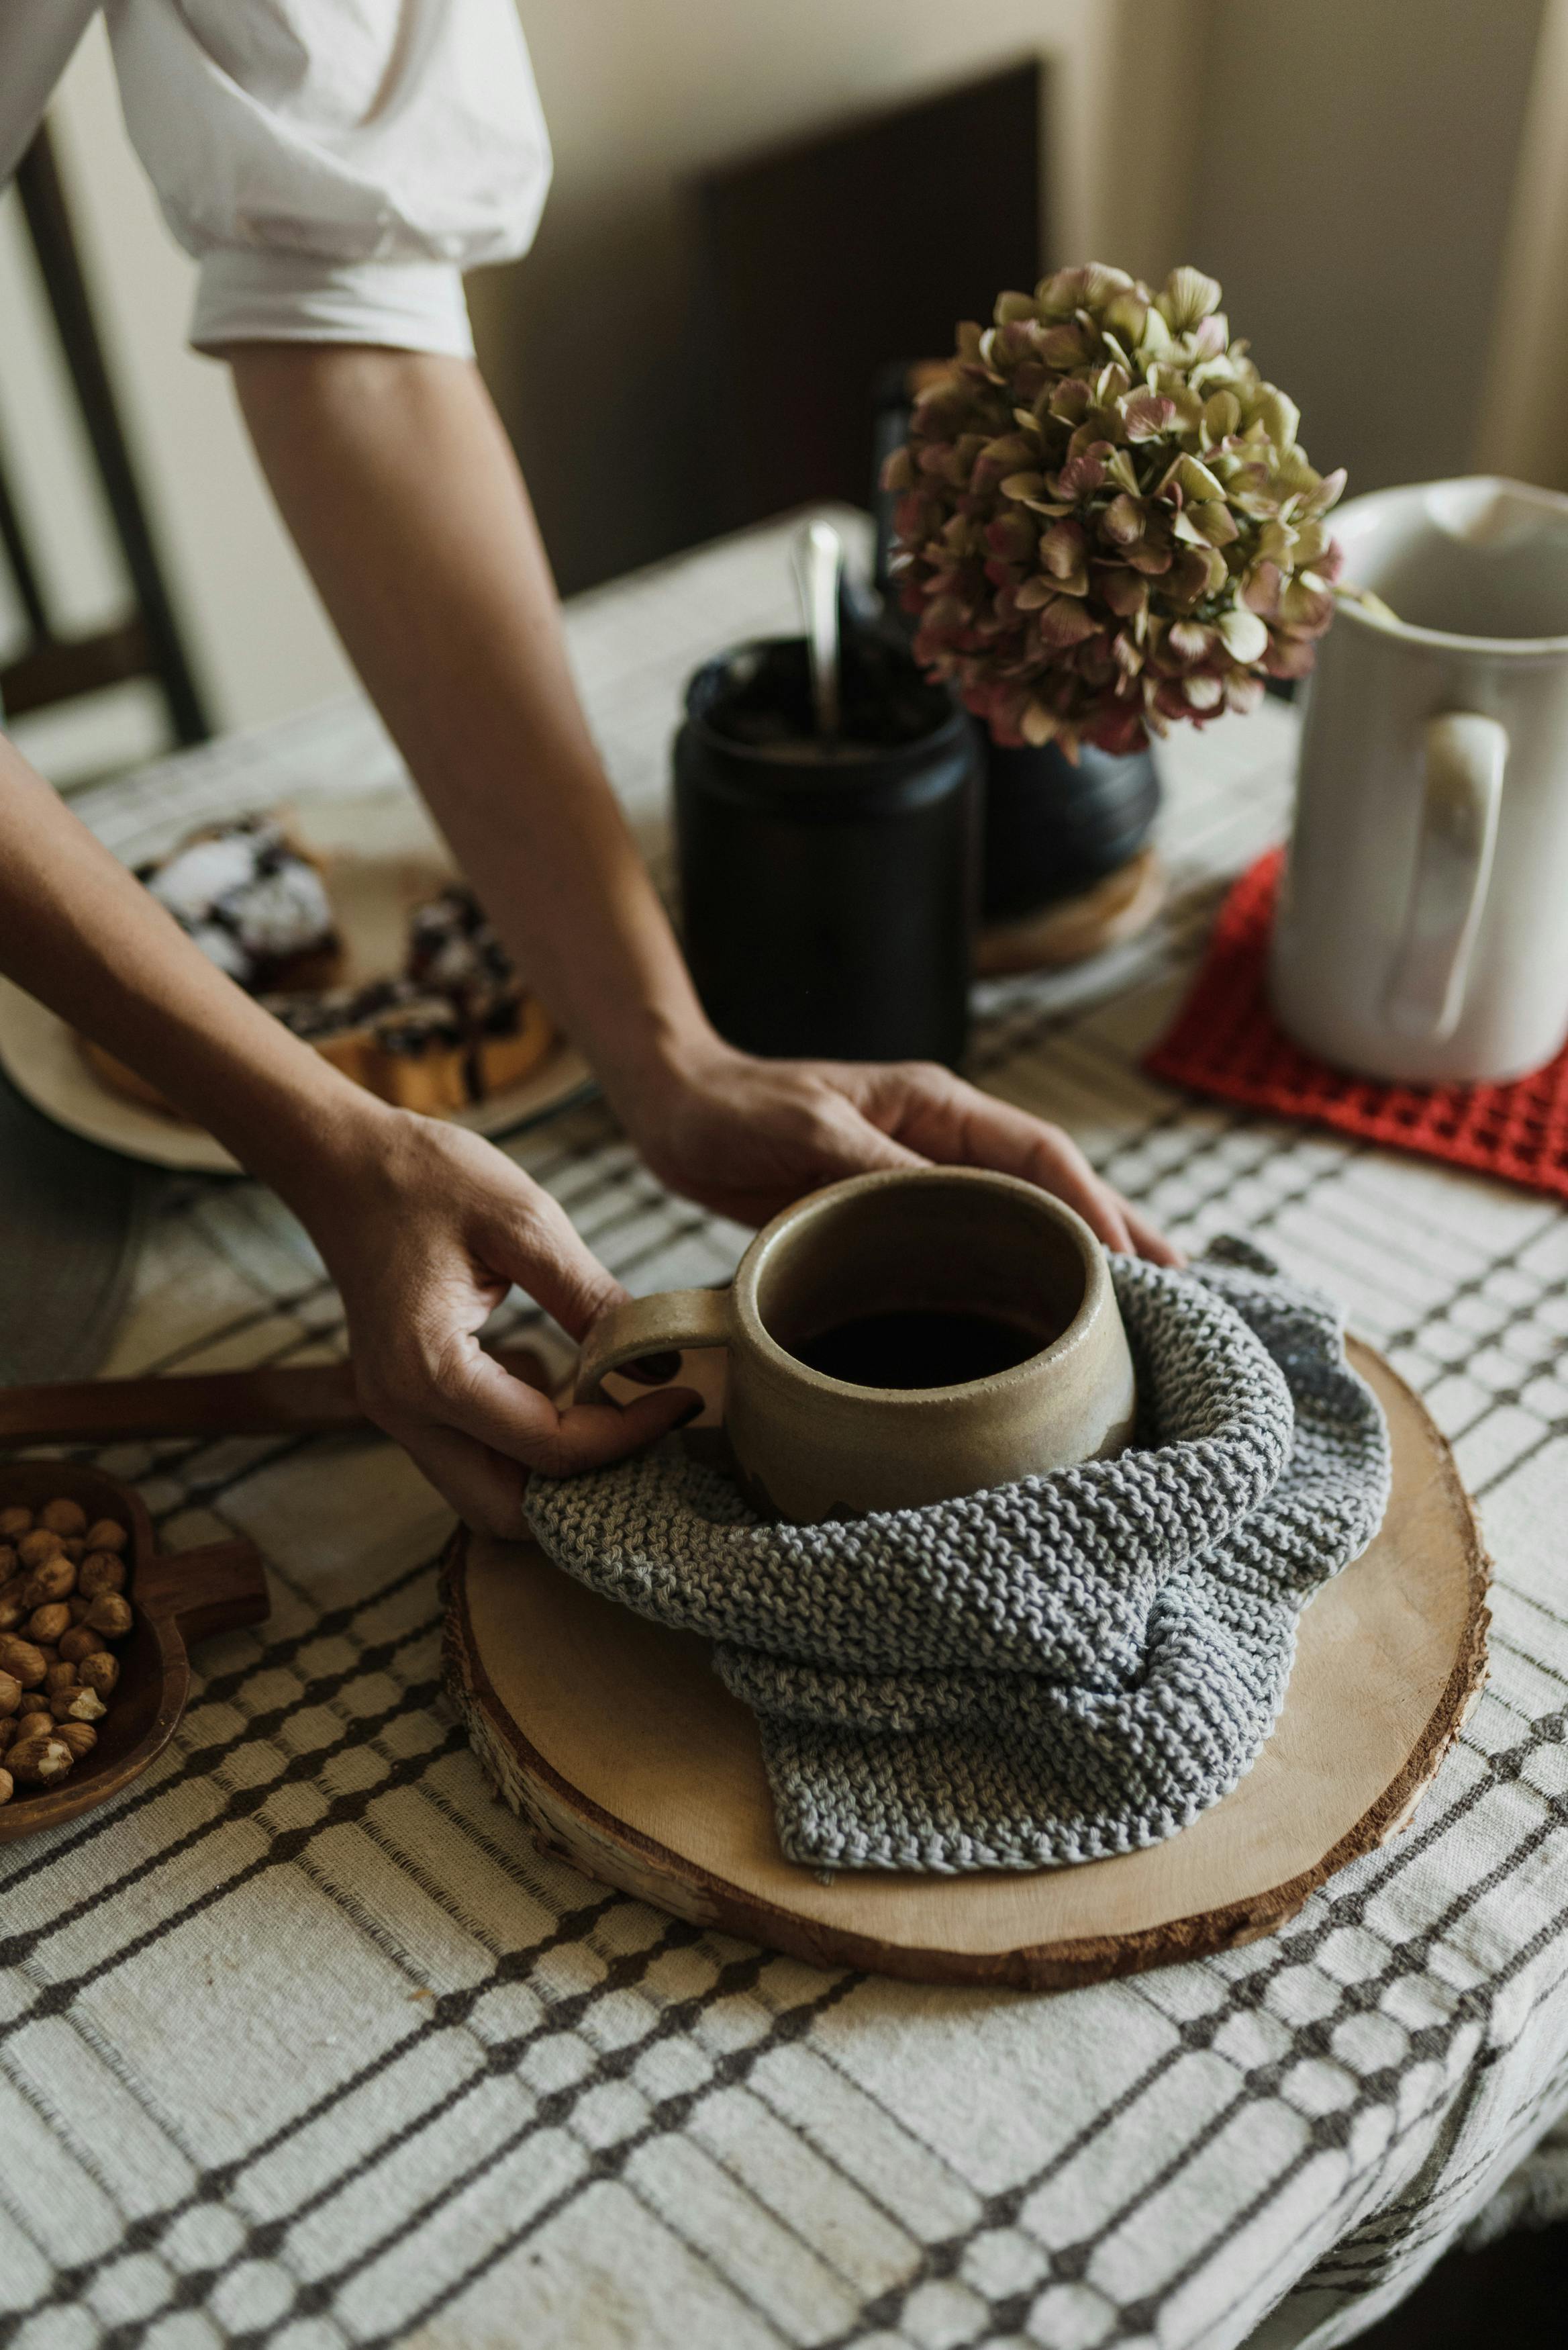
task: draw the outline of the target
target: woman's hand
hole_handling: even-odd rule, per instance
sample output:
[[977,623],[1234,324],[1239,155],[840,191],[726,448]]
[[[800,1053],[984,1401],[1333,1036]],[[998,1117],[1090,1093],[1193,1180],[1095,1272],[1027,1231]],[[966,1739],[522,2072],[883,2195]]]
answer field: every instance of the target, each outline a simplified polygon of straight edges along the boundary
[[634,1138],[660,1180],[701,1205],[747,1224],[760,1224],[799,1196],[829,1181],[872,1170],[931,1162],[992,1168],[1036,1183],[1078,1211],[1107,1247],[1168,1263],[1179,1262],[1179,1253],[1096,1172],[1064,1131],[981,1092],[940,1066],[918,1062],[885,1065],[757,1059],[715,1042],[647,1103],[626,1104]]
[[559,1475],[604,1464],[660,1437],[701,1406],[691,1388],[659,1389],[622,1408],[609,1403],[556,1409],[549,1397],[511,1375],[480,1348],[478,1331],[515,1283],[576,1337],[627,1293],[591,1255],[558,1204],[487,1141],[434,1120],[376,1107],[336,1141],[295,1201],[344,1299],[359,1399],[369,1417],[399,1442],[470,1526],[513,1537],[523,1532],[522,1496],[529,1469]]

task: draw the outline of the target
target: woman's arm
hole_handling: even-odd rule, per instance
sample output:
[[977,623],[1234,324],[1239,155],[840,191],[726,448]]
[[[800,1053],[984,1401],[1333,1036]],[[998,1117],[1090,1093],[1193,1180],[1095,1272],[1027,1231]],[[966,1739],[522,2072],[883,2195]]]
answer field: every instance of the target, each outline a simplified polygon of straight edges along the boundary
[[621,1115],[635,1117],[646,1089],[706,1031],[685,966],[590,737],[570,673],[552,577],[515,461],[475,368],[447,357],[368,348],[243,344],[228,350],[244,414],[278,503],[349,653],[444,832],[530,981],[587,1055]]
[[693,1401],[691,1392],[651,1395],[628,1407],[556,1409],[546,1398],[506,1374],[479,1349],[476,1333],[515,1281],[577,1337],[623,1292],[582,1244],[558,1204],[491,1146],[458,1130],[390,1108],[352,1084],[223,976],[0,736],[0,969],[185,1107],[301,1215],[343,1295],[362,1400],[470,1521],[509,1534],[519,1529],[523,1462],[556,1472],[611,1459],[664,1431]]
[[368,347],[235,343],[227,349],[244,414],[280,506],[350,654],[446,835],[529,979],[592,1062],[610,1099],[654,1170],[676,1189],[741,1220],[761,1221],[813,1186],[871,1168],[934,1159],[992,1165],[1039,1182],[1076,1205],[1109,1245],[1168,1258],[1168,1246],[1093,1170],[1065,1135],[935,1068],[761,1061],[728,1048],[710,1027],[587,731],[568,666],[554,586],[521,474],[477,370],[463,359]]

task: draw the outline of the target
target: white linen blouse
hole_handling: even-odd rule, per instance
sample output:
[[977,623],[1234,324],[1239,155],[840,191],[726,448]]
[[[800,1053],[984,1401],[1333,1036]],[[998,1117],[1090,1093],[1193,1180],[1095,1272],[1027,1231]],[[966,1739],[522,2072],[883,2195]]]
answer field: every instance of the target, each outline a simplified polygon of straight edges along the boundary
[[[550,147],[514,0],[107,0],[106,15],[127,128],[176,238],[201,264],[190,340],[202,349],[245,338],[370,343],[471,357],[472,347],[461,271],[522,254],[531,244],[550,181]],[[98,0],[0,0],[0,186],[10,176]]]

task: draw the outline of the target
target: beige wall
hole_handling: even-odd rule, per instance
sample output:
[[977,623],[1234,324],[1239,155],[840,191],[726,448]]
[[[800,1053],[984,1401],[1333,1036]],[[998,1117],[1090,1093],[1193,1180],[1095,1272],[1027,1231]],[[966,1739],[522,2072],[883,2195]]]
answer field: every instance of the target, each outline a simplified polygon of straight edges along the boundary
[[[701,166],[1033,52],[1053,61],[1049,211],[1057,256],[1115,259],[1151,276],[1189,256],[1222,276],[1235,324],[1303,406],[1307,443],[1322,463],[1348,462],[1359,484],[1464,466],[1476,441],[1542,0],[519,0],[557,151],[556,182],[535,254],[470,286],[485,365],[524,459],[566,585],[597,577],[689,538],[701,455],[685,387],[687,294],[680,188]],[[225,371],[183,349],[192,267],[169,239],[121,129],[103,36],[95,27],[72,67],[56,112],[66,165],[111,351],[196,656],[222,724],[244,724],[308,706],[341,687],[345,665],[271,509],[234,414]],[[85,623],[112,602],[112,561],[80,483],[80,462],[16,234],[14,197],[0,204],[0,431],[18,458],[67,608]],[[1542,275],[1539,240],[1516,208],[1515,283]],[[1538,110],[1536,183],[1552,182],[1554,112]]]
[[1490,345],[1477,458],[1480,466],[1568,492],[1568,0],[1548,0],[1523,130],[1520,167],[1511,203],[1498,309]]
[[1193,256],[1224,282],[1232,328],[1251,337],[1259,364],[1299,402],[1304,443],[1323,469],[1347,464],[1353,491],[1466,471],[1473,463],[1489,352],[1496,331],[1498,281],[1542,12],[1538,0],[1216,0],[1209,10],[1192,226]]
[[[1046,209],[1060,255],[1127,255],[1134,267],[1167,268],[1178,255],[1202,0],[544,0],[520,2],[556,157],[556,182],[535,252],[519,267],[477,278],[470,288],[483,362],[522,455],[565,586],[581,585],[682,543],[701,506],[702,451],[693,385],[683,183],[701,169],[833,121],[1036,54],[1052,60]],[[652,447],[655,463],[628,462],[629,452]]]

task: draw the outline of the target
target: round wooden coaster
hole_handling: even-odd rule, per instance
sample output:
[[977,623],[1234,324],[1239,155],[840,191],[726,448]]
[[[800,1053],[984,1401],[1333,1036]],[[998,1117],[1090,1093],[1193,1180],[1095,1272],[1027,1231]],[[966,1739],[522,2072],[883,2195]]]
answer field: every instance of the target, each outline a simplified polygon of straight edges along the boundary
[[1375,1351],[1352,1342],[1351,1356],[1384,1402],[1393,1438],[1394,1491],[1385,1527],[1365,1555],[1323,1590],[1302,1620],[1296,1664],[1277,1730],[1242,1785],[1184,1832],[1152,1850],[1072,1868],[946,1878],[845,1870],[823,1878],[781,1857],[753,1720],[709,1671],[707,1643],[644,1621],[561,1575],[535,1546],[458,1535],[450,1555],[445,1676],[485,1769],[544,1848],[665,1909],[823,1965],[856,1967],[919,1981],[1062,1988],[1215,1951],[1277,1929],[1324,1880],[1407,1824],[1485,1678],[1488,1562],[1448,1447],[1419,1400]]
[[975,970],[979,976],[996,976],[1069,966],[1139,934],[1163,905],[1166,892],[1165,876],[1153,848],[1145,849],[1081,894],[1056,901],[1031,917],[981,927],[975,941]]

